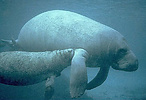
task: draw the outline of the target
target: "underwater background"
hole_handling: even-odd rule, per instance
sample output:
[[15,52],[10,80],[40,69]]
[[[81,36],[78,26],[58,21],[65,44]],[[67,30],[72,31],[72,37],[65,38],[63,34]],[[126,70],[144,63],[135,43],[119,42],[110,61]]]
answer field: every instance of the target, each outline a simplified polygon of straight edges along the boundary
[[[109,26],[115,29],[121,33],[126,39],[131,49],[136,55],[139,61],[139,69],[134,72],[126,72],[115,70],[111,68],[108,77],[104,83],[100,86],[90,91],[86,91],[84,95],[76,100],[146,100],[146,0],[0,0],[0,39],[9,39],[13,38],[17,39],[17,37],[23,25],[29,20],[35,16],[46,11],[53,10],[66,10],[75,12],[90,18],[94,20]],[[0,84],[0,100],[43,100],[44,93],[45,87],[45,81],[37,84],[28,86],[20,86],[20,87],[4,85],[5,84]],[[62,75],[56,79],[55,86],[55,93],[51,100],[75,100],[70,98],[69,91],[69,78],[70,74],[69,73],[70,69],[68,68],[64,70]],[[96,74],[99,68],[91,68],[93,69],[88,68],[88,77],[90,81]],[[0,52],[7,50],[9,48],[0,48]]]

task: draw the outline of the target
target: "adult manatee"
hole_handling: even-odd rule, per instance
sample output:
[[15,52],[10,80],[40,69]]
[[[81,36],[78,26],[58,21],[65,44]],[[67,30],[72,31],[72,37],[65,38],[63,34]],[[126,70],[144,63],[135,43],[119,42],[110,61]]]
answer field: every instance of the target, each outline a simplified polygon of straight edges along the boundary
[[[86,59],[86,66],[89,67],[100,67],[100,70],[93,80],[92,80],[87,84],[86,89],[89,90],[94,88],[100,85],[106,80],[110,66],[116,70],[133,71],[137,70],[138,66],[138,61],[133,53],[129,48],[125,40],[125,39],[120,33],[113,29],[107,26],[86,17],[73,12],[68,11],[56,10],[52,10],[54,11],[50,11],[42,13],[28,21],[22,28],[19,35],[17,40],[8,41],[6,40],[2,40],[2,42],[10,45],[11,47],[27,51],[45,51],[49,50],[51,51],[61,49],[73,48],[78,49],[76,48],[81,48],[87,51],[88,55],[89,53],[88,59]],[[75,87],[71,93],[72,97],[77,97],[83,94],[82,93],[81,91],[85,90],[84,89],[78,90],[83,82],[79,82],[79,81],[83,81],[88,77],[84,75],[83,74],[80,78],[78,74],[79,74],[78,69],[83,67],[77,67],[73,66],[75,67],[71,67],[71,77],[70,84],[71,88]],[[81,62],[77,61],[77,65],[80,64],[81,66],[85,66],[85,63],[80,63]],[[80,61],[84,62],[84,58],[76,56],[82,60]],[[85,71],[84,69],[82,73],[86,74],[86,69]],[[74,80],[78,80],[77,82]],[[76,85],[72,85],[72,83],[74,84]],[[77,91],[79,92],[74,92]]]

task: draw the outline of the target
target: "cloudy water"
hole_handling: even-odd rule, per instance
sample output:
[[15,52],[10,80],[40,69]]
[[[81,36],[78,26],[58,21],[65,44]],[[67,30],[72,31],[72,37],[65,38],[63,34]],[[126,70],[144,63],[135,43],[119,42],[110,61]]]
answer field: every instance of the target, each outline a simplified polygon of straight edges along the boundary
[[[113,28],[120,32],[126,39],[130,47],[137,57],[139,61],[139,69],[134,72],[127,72],[116,70],[110,68],[110,71],[108,77],[104,83],[100,86],[90,91],[86,91],[84,95],[76,100],[146,100],[146,27],[146,0],[0,0],[0,39],[10,39],[12,38],[17,39],[19,33],[23,25],[29,20],[35,16],[46,11],[53,10],[66,10],[75,12],[88,17],[94,20],[104,24]],[[28,86],[20,86],[20,87],[4,85],[5,84],[0,84],[0,100],[44,100],[45,81],[37,84]],[[70,68],[64,70],[62,75],[56,79],[55,86],[55,93],[51,100],[71,100],[69,93],[69,76]],[[90,81],[97,73],[99,69],[92,69],[88,68],[88,77]],[[0,48],[0,52],[8,50],[10,48],[6,47],[4,48]]]

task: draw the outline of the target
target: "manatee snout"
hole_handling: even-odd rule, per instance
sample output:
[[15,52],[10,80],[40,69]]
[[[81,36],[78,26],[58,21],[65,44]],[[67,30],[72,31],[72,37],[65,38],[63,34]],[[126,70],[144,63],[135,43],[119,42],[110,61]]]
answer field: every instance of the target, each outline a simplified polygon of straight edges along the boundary
[[133,52],[131,50],[127,52],[124,56],[119,59],[114,63],[113,62],[112,68],[116,69],[117,70],[121,70],[131,72],[132,71],[136,71],[138,68],[138,60]]
[[129,65],[127,69],[127,71],[136,71],[138,68],[138,60],[137,59],[132,63],[134,64]]

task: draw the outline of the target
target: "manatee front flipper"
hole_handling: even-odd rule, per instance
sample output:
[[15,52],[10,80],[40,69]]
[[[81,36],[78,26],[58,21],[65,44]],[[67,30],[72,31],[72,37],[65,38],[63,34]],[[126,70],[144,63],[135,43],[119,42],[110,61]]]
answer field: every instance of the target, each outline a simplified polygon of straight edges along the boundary
[[45,86],[46,86],[45,91],[45,100],[47,100],[51,99],[52,95],[53,97],[54,91],[54,78],[57,76],[51,76],[51,77],[47,79]]
[[70,94],[72,98],[75,98],[79,97],[84,94],[85,90],[86,90],[87,80],[87,71],[86,67],[85,62],[88,56],[88,54],[85,50],[81,49],[76,49],[74,55],[72,59],[71,66],[71,70],[70,85]]
[[106,79],[107,78],[110,66],[105,64],[107,63],[106,62],[104,63],[103,61],[103,66],[101,66],[99,72],[98,73],[93,80],[90,81],[87,85],[87,90],[91,90],[91,89],[95,88],[103,83]]

